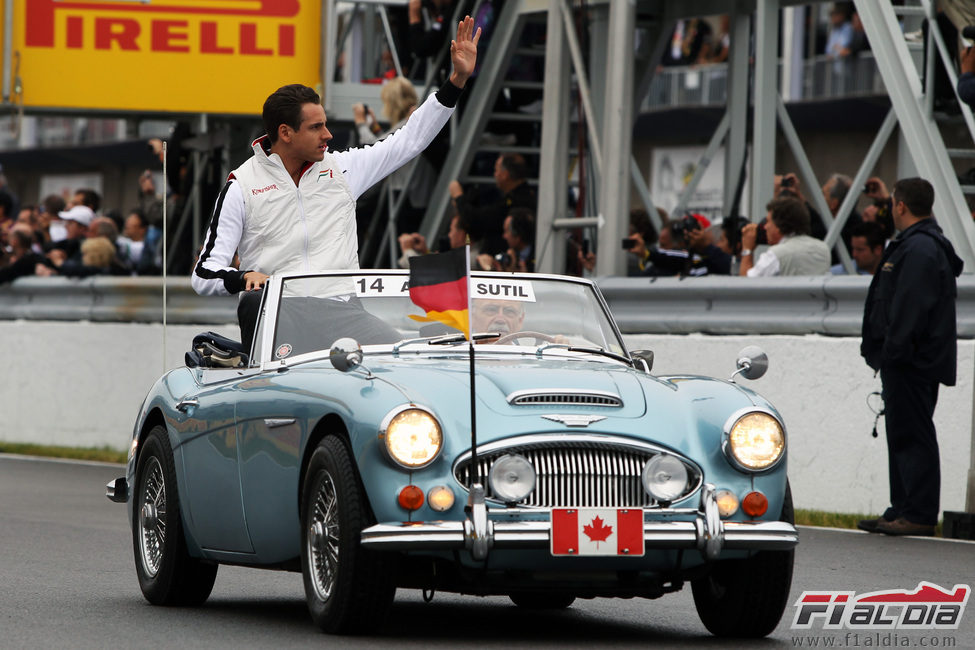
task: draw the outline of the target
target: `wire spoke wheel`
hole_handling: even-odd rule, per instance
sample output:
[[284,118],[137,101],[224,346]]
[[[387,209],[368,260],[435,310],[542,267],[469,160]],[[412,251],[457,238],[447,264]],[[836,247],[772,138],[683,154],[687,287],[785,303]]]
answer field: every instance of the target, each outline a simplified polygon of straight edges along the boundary
[[313,585],[317,596],[323,601],[327,601],[333,595],[340,558],[339,538],[340,530],[338,515],[338,500],[334,482],[330,474],[325,472],[315,494],[311,514],[311,520],[307,538],[308,552],[312,565]]
[[137,462],[133,496],[133,520],[132,525],[133,549],[137,574],[143,594],[150,603],[158,605],[199,605],[206,601],[212,589],[217,573],[218,564],[190,556],[186,543],[180,511],[180,497],[172,451],[165,426],[159,425],[152,429],[141,444]]
[[386,555],[360,547],[360,532],[373,521],[355,462],[345,444],[336,436],[325,436],[309,459],[303,482],[301,506],[301,565],[307,603],[313,622],[327,632],[341,634],[373,633],[381,628],[393,601],[395,591],[390,561]]
[[141,560],[146,574],[153,577],[158,573],[166,543],[166,490],[162,468],[157,458],[153,457],[146,463],[146,472],[143,488],[140,494],[138,519],[139,535],[141,546]]

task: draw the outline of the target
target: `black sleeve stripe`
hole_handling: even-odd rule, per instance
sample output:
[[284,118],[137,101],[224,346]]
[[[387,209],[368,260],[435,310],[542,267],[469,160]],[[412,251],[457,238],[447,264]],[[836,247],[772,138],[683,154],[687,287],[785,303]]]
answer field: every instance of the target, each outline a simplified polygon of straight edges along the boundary
[[222,279],[225,287],[229,293],[234,294],[244,289],[243,271],[223,270],[214,271],[204,267],[204,262],[209,258],[216,241],[220,215],[225,197],[231,185],[231,181],[229,179],[221,191],[211,218],[210,229],[210,235],[203,250],[200,255],[195,271],[196,275],[204,279]]

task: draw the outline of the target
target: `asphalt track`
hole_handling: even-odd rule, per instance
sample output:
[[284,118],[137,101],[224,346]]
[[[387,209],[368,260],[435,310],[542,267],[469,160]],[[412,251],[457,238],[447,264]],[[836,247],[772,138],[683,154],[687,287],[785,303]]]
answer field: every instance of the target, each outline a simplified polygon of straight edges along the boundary
[[949,589],[957,584],[975,585],[975,544],[935,539],[889,538],[857,532],[803,528],[796,558],[793,595],[779,626],[769,639],[759,642],[721,641],[709,636],[695,614],[690,588],[655,601],[610,599],[580,600],[566,611],[541,613],[521,611],[504,598],[479,598],[437,594],[432,603],[424,603],[418,591],[399,591],[388,627],[375,637],[326,637],[309,623],[299,574],[221,566],[211,599],[202,607],[193,609],[152,607],[143,600],[135,576],[129,529],[123,507],[104,498],[104,483],[122,473],[121,466],[50,461],[0,455],[0,648],[88,648],[129,647],[194,648],[357,647],[557,646],[561,648],[620,647],[762,648],[813,647],[940,647],[975,648],[975,612],[964,613],[959,629],[861,633],[858,639],[844,631],[791,630],[795,602],[803,590],[842,590],[860,593],[885,589],[914,590],[922,579]]

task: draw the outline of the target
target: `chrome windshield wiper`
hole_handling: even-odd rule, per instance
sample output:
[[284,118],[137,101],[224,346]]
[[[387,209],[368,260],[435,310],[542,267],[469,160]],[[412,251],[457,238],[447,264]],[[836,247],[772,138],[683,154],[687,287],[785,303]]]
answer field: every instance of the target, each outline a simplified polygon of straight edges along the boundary
[[[467,340],[464,334],[460,332],[430,337],[425,337],[410,339],[405,339],[395,344],[392,349],[392,354],[397,354],[401,348],[411,344],[422,343],[426,343],[429,345],[445,345],[463,342]],[[477,333],[472,336],[475,341],[500,337],[502,334],[495,332]]]
[[601,348],[584,347],[580,347],[559,343],[547,343],[537,347],[535,353],[538,358],[542,357],[545,350],[554,348],[565,349],[572,352],[581,352],[600,355],[622,362],[628,365],[632,365],[632,360],[626,357],[606,350]]

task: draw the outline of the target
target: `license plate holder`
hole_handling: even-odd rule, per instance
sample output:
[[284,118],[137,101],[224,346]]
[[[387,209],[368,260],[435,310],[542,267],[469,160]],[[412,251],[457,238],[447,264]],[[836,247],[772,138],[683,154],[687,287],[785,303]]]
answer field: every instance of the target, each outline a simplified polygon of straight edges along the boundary
[[620,557],[643,556],[645,552],[643,528],[643,510],[639,508],[552,508],[551,515],[550,549],[552,556],[615,556]]

